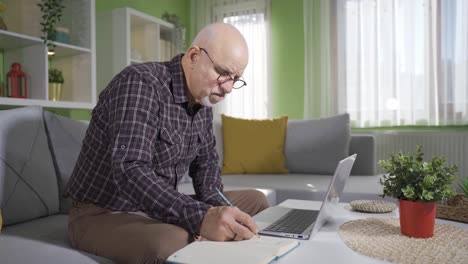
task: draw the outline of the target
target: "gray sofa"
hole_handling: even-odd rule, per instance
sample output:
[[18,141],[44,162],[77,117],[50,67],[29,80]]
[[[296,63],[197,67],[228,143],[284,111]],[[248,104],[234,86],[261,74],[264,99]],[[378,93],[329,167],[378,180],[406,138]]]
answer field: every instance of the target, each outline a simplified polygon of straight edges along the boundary
[[[375,147],[375,141],[372,135],[350,134],[349,121],[349,115],[340,115],[328,118],[312,120],[292,120],[288,121],[285,149],[286,163],[290,174],[254,174],[222,175],[225,190],[232,190],[250,188],[258,189],[266,194],[269,202],[272,206],[280,203],[287,199],[301,199],[322,201],[325,195],[335,168],[339,160],[356,152],[358,155],[341,199],[342,203],[358,199],[380,199],[379,195],[383,193],[379,180],[381,175],[377,175]],[[214,119],[214,134],[216,138],[217,151],[220,155],[219,166],[222,167],[223,155],[223,141],[221,119]],[[190,179],[188,177],[179,186],[179,191],[193,195],[194,191]]]
[[[68,119],[43,110],[39,107],[25,107],[16,109],[0,111],[0,202],[4,224],[0,238],[0,263],[113,263],[106,259],[72,249],[69,243],[67,233],[67,212],[70,205],[69,201],[60,197],[76,160],[88,123]],[[226,190],[253,188],[260,189],[266,193],[272,206],[288,198],[321,200],[331,179],[330,175],[317,175],[317,173],[298,173],[312,168],[303,168],[289,159],[287,164],[297,169],[285,175],[222,175]],[[351,174],[357,174],[350,177],[343,196],[344,201],[366,198],[376,198],[381,191],[375,171],[375,157],[374,142],[372,136],[349,135],[349,127],[346,140],[346,153],[358,153],[358,158]],[[307,145],[307,138],[303,141],[294,142],[295,138],[286,138],[286,158],[301,154],[287,148],[296,144],[300,146]],[[214,125],[218,151],[222,154],[222,144],[221,125],[218,120]],[[289,121],[288,126],[288,136],[295,135],[294,129],[303,126],[302,121]],[[179,185],[179,191],[187,193],[194,193],[189,179]],[[318,151],[319,159],[328,156],[322,151]],[[336,165],[336,161],[332,161],[328,167]],[[332,131],[323,136],[327,138]],[[312,122],[326,122],[321,120]]]

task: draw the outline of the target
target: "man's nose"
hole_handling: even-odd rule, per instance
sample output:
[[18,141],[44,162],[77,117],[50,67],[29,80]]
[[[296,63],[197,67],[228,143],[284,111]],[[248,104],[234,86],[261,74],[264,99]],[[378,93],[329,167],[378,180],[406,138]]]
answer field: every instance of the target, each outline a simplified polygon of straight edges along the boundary
[[227,81],[221,84],[220,87],[223,91],[224,93],[228,94],[232,92],[233,86],[233,82],[234,81],[230,80],[228,81]]

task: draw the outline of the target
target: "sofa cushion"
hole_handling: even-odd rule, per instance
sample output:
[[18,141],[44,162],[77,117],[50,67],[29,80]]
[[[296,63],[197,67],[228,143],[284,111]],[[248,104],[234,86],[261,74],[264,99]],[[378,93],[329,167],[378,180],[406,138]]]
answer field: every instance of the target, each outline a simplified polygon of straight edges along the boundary
[[29,220],[48,215],[55,214],[59,211],[59,198],[57,179],[54,168],[51,155],[48,147],[43,118],[43,112],[41,107],[27,107],[10,110],[0,110],[0,203],[2,207],[3,216],[5,225],[7,225]]
[[0,256],[2,264],[25,263],[65,263],[69,264],[78,263],[82,264],[109,263],[114,263],[110,260],[74,249],[69,244],[67,227],[68,215],[58,214],[6,227],[0,237]]
[[290,173],[325,174],[333,174],[338,162],[342,159],[348,156],[349,143],[350,139],[350,123],[348,113],[327,118],[307,120],[290,120],[288,123],[285,149],[287,166]]
[[287,124],[287,117],[283,117],[275,119],[257,120],[252,120],[235,118],[222,115],[223,136],[224,158],[222,172],[224,174],[261,173],[288,173],[285,164],[284,149],[286,128]]
[[357,154],[357,157],[350,175],[373,175],[377,174],[376,166],[377,162],[376,160],[375,139],[373,135],[363,134],[353,134],[350,139],[349,154]]
[[58,177],[58,182],[60,197],[60,212],[67,213],[71,205],[71,198],[62,198],[67,183],[73,170],[81,149],[82,142],[86,132],[88,125],[87,123],[70,119],[56,115],[47,111],[44,111],[44,118],[46,125],[46,130],[49,141],[50,151],[54,159],[54,164]]

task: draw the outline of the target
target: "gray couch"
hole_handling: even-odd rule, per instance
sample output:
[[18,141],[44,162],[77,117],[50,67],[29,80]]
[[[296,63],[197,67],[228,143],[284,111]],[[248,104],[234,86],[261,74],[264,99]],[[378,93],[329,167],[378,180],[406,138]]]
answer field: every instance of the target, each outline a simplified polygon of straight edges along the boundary
[[[341,199],[342,203],[358,199],[380,199],[379,195],[383,193],[379,180],[381,175],[377,175],[376,164],[375,143],[373,135],[350,134],[349,121],[349,115],[339,115],[334,117],[312,120],[289,120],[288,124],[285,148],[286,164],[289,170],[289,174],[256,174],[222,175],[225,190],[232,190],[250,188],[258,189],[266,194],[269,202],[272,206],[280,203],[287,199],[301,199],[322,201],[325,195],[335,168],[339,160],[351,154],[357,153],[358,155]],[[217,145],[217,151],[220,155],[219,166],[222,167],[223,155],[223,141],[221,119],[215,119],[213,124]],[[179,185],[179,191],[192,194],[195,192],[188,176],[186,181]]]
[[[67,212],[70,205],[69,201],[60,197],[76,160],[87,125],[86,123],[72,120],[44,111],[39,107],[27,107],[0,111],[0,202],[4,223],[3,229],[0,235],[0,263],[113,263],[106,259],[72,249],[67,238]],[[288,125],[286,145],[286,156],[290,174],[282,175],[223,175],[223,181],[227,190],[250,188],[259,188],[267,194],[270,204],[274,205],[288,198],[321,200],[330,181],[330,173],[306,173],[315,169],[323,172],[334,168],[336,161],[327,162],[319,160],[338,153],[316,149],[317,155],[307,154],[312,159],[297,163],[303,153],[295,151],[291,146],[306,146],[315,140],[307,134],[317,135],[325,131],[312,131],[301,136],[308,122],[330,130],[324,133],[315,144],[321,145],[326,138],[333,141],[326,144],[333,145],[344,129],[326,128],[329,124],[327,120],[316,120],[312,121],[290,121]],[[345,138],[337,141],[344,142],[346,149],[340,156],[358,152],[358,158],[353,169],[353,174],[359,174],[350,177],[343,196],[344,201],[366,198],[376,198],[381,191],[375,171],[375,155],[373,138],[368,136],[349,135],[349,128],[345,126]],[[218,151],[222,154],[221,122],[215,122],[214,129],[218,144]],[[194,193],[189,179],[179,185],[179,191],[187,193]],[[318,167],[308,166],[314,161],[320,161]],[[297,141],[297,136],[303,138]],[[342,131],[336,135],[335,131]]]

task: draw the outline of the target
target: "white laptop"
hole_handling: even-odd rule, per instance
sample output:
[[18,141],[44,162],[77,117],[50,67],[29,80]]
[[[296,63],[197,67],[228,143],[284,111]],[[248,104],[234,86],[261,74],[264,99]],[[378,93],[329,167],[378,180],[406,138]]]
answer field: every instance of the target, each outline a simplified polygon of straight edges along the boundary
[[301,239],[308,239],[318,232],[323,225],[333,216],[330,211],[334,204],[338,203],[356,158],[357,153],[340,161],[331,180],[326,196],[325,196],[320,210],[311,210],[295,209],[279,206],[271,207],[261,212],[253,217],[257,224],[259,229],[259,234],[285,237]]

